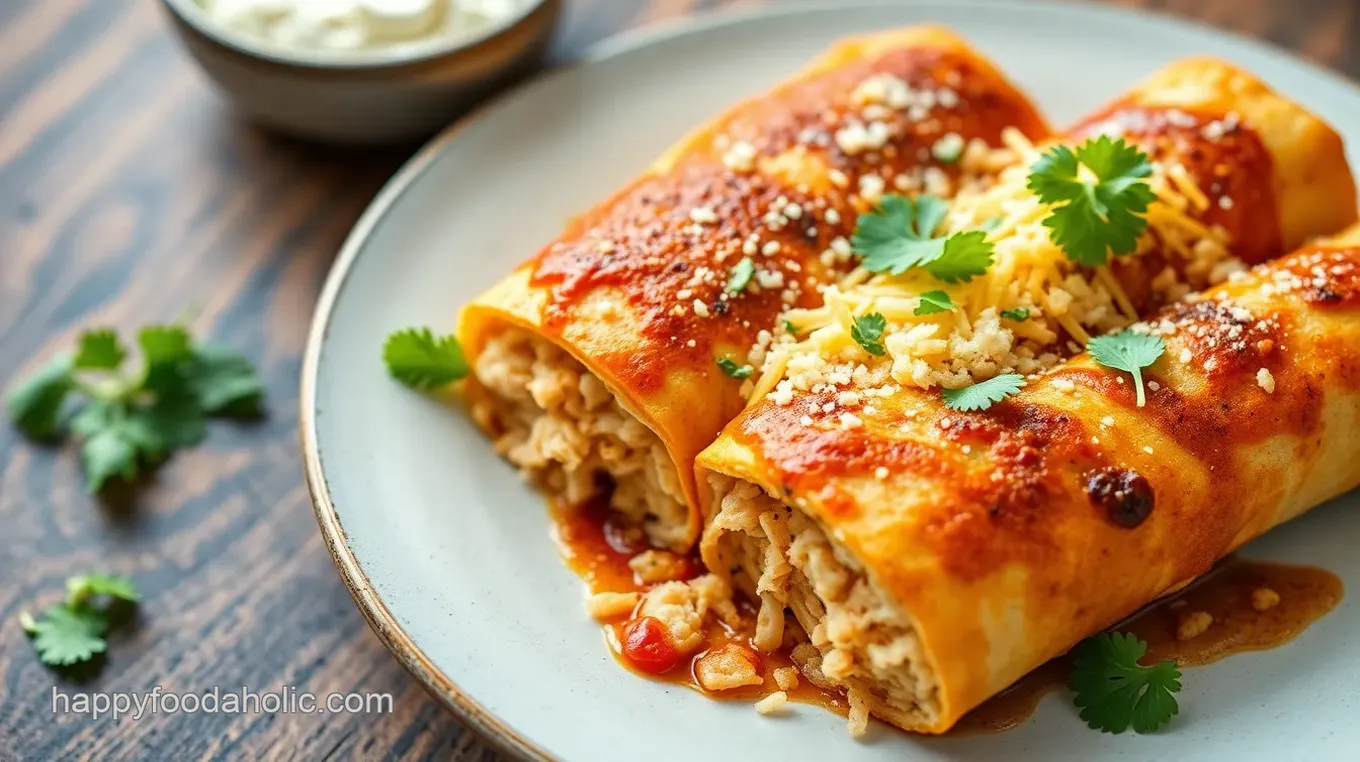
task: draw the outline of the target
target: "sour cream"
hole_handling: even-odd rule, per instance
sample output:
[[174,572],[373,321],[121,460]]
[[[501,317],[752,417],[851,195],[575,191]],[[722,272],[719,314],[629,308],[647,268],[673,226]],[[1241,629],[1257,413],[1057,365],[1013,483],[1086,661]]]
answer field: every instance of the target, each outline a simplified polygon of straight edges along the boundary
[[471,37],[520,11],[528,0],[198,0],[211,18],[225,28],[280,48],[315,51],[356,51],[390,47],[431,38],[456,38]]

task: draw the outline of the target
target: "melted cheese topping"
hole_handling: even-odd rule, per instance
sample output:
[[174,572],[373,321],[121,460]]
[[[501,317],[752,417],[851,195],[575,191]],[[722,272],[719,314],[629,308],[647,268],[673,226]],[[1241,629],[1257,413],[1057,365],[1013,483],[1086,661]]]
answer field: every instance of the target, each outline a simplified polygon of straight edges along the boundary
[[[899,275],[872,274],[859,267],[837,286],[826,288],[824,307],[787,311],[784,316],[803,339],[786,334],[759,348],[765,367],[751,389],[752,401],[772,392],[781,405],[797,391],[823,391],[849,372],[877,385],[959,388],[1005,372],[1035,373],[1081,350],[1092,336],[1123,328],[1138,320],[1137,310],[1108,266],[1093,269],[1077,266],[1053,240],[1043,222],[1052,209],[1027,188],[1029,169],[1041,152],[1015,130],[1005,133],[1006,151],[1015,159],[992,186],[961,194],[945,222],[945,234],[989,226],[988,238],[994,245],[993,263],[986,273],[965,283],[944,284],[919,267]],[[1150,284],[1168,302],[1187,293],[1186,277],[1217,283],[1242,266],[1229,252],[1227,232],[1204,225],[1195,217],[1211,203],[1181,163],[1155,162],[1148,182],[1156,198],[1146,213],[1148,224],[1132,257],[1158,251],[1170,264]],[[855,317],[877,312],[887,320],[881,357],[870,354],[851,336]],[[916,316],[922,293],[936,290],[948,292],[956,310]],[[1028,310],[1027,320],[1007,319],[1002,311]]]

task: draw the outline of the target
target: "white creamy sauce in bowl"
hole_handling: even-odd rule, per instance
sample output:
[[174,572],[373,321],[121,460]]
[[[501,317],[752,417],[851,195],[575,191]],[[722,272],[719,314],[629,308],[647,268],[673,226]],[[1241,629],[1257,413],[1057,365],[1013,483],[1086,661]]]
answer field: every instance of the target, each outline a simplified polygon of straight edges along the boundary
[[469,38],[520,12],[529,0],[197,0],[209,19],[227,30],[282,49],[313,51],[356,51],[392,48],[408,43],[436,38]]

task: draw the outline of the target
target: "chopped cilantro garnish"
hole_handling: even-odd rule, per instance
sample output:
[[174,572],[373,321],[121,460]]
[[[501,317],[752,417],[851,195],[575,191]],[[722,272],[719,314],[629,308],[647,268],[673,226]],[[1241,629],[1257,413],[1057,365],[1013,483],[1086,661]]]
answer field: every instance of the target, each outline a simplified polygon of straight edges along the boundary
[[754,274],[755,268],[754,262],[751,257],[743,257],[731,270],[725,288],[726,292],[730,294],[739,293],[745,289],[750,282]]
[[991,405],[1017,392],[1026,385],[1024,377],[1015,373],[1007,373],[958,389],[945,389],[942,393],[945,406],[951,409],[965,412],[989,409]]
[[1134,378],[1138,407],[1145,406],[1145,396],[1142,369],[1152,365],[1165,351],[1165,344],[1160,337],[1137,333],[1130,330],[1125,330],[1117,334],[1095,337],[1089,344],[1087,348],[1094,360],[1102,365],[1119,370],[1130,372]]
[[943,221],[948,209],[947,201],[925,194],[914,202],[906,196],[888,194],[873,211],[860,215],[852,240],[852,249],[863,258],[863,266],[871,272],[898,275],[914,267],[922,267],[933,276],[947,283],[966,281],[985,272],[992,263],[993,247],[983,231],[973,230],[936,238],[934,233]]
[[786,332],[791,335],[797,335],[798,329],[792,321],[787,318],[783,320],[783,325]]
[[383,357],[389,372],[396,380],[413,389],[428,390],[444,386],[466,376],[470,369],[459,342],[454,336],[437,336],[428,328],[411,328],[395,332],[389,336],[383,347]]
[[[1063,145],[1055,146],[1044,153],[1031,169],[1027,184],[1045,204],[1055,205],[1043,224],[1051,230],[1054,242],[1062,247],[1069,259],[1084,266],[1097,267],[1105,264],[1110,254],[1123,255],[1134,251],[1147,222],[1143,215],[1156,198],[1145,179],[1151,174],[1151,163],[1147,155],[1133,145],[1103,135],[1085,142],[1074,151]],[[1082,177],[1081,166],[1086,166],[1095,181]]]
[[1030,319],[1030,311],[1028,307],[1017,307],[1019,308],[1001,310],[999,314],[1005,318],[1017,322],[1022,322]]
[[1074,702],[1090,728],[1112,733],[1121,733],[1131,725],[1136,733],[1150,733],[1179,713],[1175,695],[1181,688],[1179,671],[1174,661],[1164,660],[1149,667],[1139,663],[1148,650],[1148,645],[1133,634],[1099,633],[1083,641],[1076,647],[1070,686],[1075,693]]
[[920,302],[913,312],[914,315],[923,316],[954,310],[956,306],[948,293],[941,290],[923,292],[919,297]]
[[754,373],[754,368],[750,365],[739,365],[727,355],[717,360],[717,364],[723,371],[728,376],[735,379],[744,379],[749,377]]
[[887,324],[883,314],[874,312],[855,318],[851,328],[851,337],[866,351],[875,356],[883,356],[886,351],[881,339],[885,331]]

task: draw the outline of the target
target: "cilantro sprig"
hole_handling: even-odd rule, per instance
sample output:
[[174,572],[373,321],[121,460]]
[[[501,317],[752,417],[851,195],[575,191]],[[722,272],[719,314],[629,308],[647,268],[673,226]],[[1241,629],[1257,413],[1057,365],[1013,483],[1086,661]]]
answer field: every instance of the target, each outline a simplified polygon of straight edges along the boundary
[[[1055,205],[1043,224],[1052,231],[1053,241],[1077,264],[1098,268],[1107,262],[1111,252],[1117,256],[1132,253],[1147,223],[1145,212],[1156,197],[1145,179],[1151,174],[1152,166],[1148,156],[1130,143],[1103,135],[1080,144],[1074,151],[1066,146],[1057,145],[1044,152],[1032,167],[1027,184],[1043,203]],[[1096,179],[1088,179],[1083,167]]]
[[941,290],[923,292],[919,297],[919,305],[912,311],[915,316],[925,316],[955,310],[957,307],[948,293]]
[[1097,337],[1088,344],[1087,349],[1095,361],[1104,366],[1131,373],[1135,383],[1137,407],[1143,407],[1146,403],[1142,369],[1152,365],[1165,351],[1165,344],[1160,337],[1137,333],[1127,329],[1119,333]]
[[129,578],[99,574],[88,574],[68,579],[66,600],[49,607],[36,618],[26,611],[20,613],[19,622],[29,636],[40,660],[49,666],[66,667],[86,662],[107,650],[107,633],[119,622],[119,609],[138,602],[141,594]]
[[851,328],[851,337],[860,346],[871,355],[878,356],[883,356],[887,350],[881,340],[886,328],[887,323],[885,317],[880,313],[875,312],[863,315],[854,319]]
[[[143,466],[157,464],[173,451],[198,444],[205,436],[208,417],[251,418],[262,414],[263,387],[248,359],[216,347],[195,345],[186,328],[180,324],[144,327],[136,336],[142,359],[132,370],[124,370],[129,352],[114,329],[102,328],[83,332],[74,355],[61,355],[11,388],[4,403],[14,424],[33,439],[58,440],[67,428],[81,440],[81,459],[89,493],[100,491],[114,476],[131,481]],[[83,403],[68,417],[68,402],[74,394],[83,398]]]
[[1080,716],[1093,729],[1118,734],[1132,726],[1137,734],[1152,732],[1175,716],[1179,709],[1174,695],[1181,689],[1181,674],[1172,660],[1164,660],[1150,666],[1140,664],[1149,646],[1134,635],[1117,633],[1100,633],[1083,641],[1076,648],[1070,686],[1075,693],[1074,704],[1081,709]]
[[886,194],[872,211],[860,215],[852,239],[852,250],[863,258],[862,265],[871,272],[898,275],[919,266],[938,279],[947,283],[965,282],[985,273],[993,261],[993,245],[980,230],[965,231],[939,237],[934,236],[948,212],[948,202],[926,194],[913,201],[910,197]]
[[950,409],[964,412],[985,410],[1006,397],[1015,394],[1026,385],[1024,377],[1016,373],[1005,373],[969,386],[956,389],[944,389],[942,395],[945,406]]
[[432,390],[464,378],[470,369],[461,346],[455,336],[437,336],[429,328],[409,328],[390,334],[383,347],[383,358],[391,376],[404,385],[417,390]]

